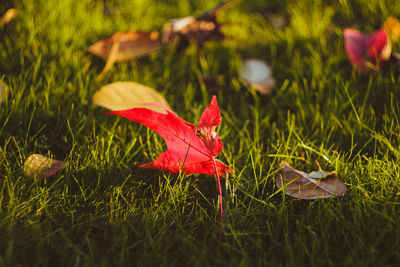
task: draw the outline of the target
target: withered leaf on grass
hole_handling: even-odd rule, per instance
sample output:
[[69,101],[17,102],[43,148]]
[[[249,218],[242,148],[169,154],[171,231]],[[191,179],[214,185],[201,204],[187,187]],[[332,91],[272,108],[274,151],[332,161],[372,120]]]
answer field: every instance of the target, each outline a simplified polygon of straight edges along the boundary
[[7,96],[8,92],[8,90],[9,90],[7,85],[2,82],[0,82],[0,103],[4,102]]
[[0,18],[0,27],[2,27],[13,19],[17,14],[17,10],[14,8],[10,8],[12,9],[7,10],[5,14]]
[[201,47],[206,41],[211,39],[216,40],[224,40],[224,35],[221,31],[221,27],[222,25],[217,22],[216,16],[218,12],[229,5],[229,1],[218,5],[217,7],[198,16],[190,16],[171,20],[170,23],[166,24],[163,29],[163,42],[169,43],[171,41],[178,38],[179,44],[178,49],[181,50],[187,47],[190,41],[193,40]]
[[127,31],[117,32],[108,37],[97,42],[89,47],[88,51],[102,58],[107,61],[101,74],[103,74],[107,72],[115,62],[124,61],[137,57],[139,57],[158,50],[161,48],[161,43],[158,31],[147,32],[132,30]]
[[287,21],[285,17],[281,15],[270,12],[268,12],[265,14],[267,18],[270,22],[273,27],[279,29],[281,29],[287,26]]
[[328,172],[321,170],[312,172],[308,174],[293,168],[286,162],[281,162],[281,168],[275,178],[276,184],[278,188],[285,186],[285,193],[293,197],[303,199],[313,199],[335,197],[343,197],[345,193],[346,187],[344,183],[338,178],[335,172]]
[[272,74],[272,70],[264,61],[257,59],[249,59],[244,61],[243,62],[240,71],[242,78],[251,85],[251,86],[262,94],[269,94],[274,86],[275,84],[275,80]]
[[43,179],[55,174],[66,166],[66,163],[61,161],[52,159],[44,156],[40,154],[33,154],[28,157],[24,163],[23,170],[27,177],[31,179],[37,178],[39,179]]
[[[94,93],[93,98],[93,104],[101,106],[107,108],[111,110],[124,110],[139,107],[141,103],[157,103],[169,107],[168,103],[162,95],[153,89],[138,83],[132,82],[115,82],[104,86]],[[162,111],[164,110],[156,106],[149,107],[149,109],[156,111]]]

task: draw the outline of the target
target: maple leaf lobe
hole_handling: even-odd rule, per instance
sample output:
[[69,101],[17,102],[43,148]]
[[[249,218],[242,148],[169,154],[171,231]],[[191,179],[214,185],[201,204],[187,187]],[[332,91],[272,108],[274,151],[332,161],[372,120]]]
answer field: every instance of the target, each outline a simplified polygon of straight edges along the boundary
[[203,142],[208,149],[212,154],[214,156],[218,155],[223,149],[223,144],[215,130],[218,125],[221,125],[221,120],[220,113],[216,97],[214,94],[210,103],[204,111],[201,116],[199,122],[200,137]]

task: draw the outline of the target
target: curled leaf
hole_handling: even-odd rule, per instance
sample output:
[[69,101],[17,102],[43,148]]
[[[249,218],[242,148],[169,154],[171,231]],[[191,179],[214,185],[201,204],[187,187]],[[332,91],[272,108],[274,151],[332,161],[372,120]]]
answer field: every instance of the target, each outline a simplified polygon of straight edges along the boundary
[[[168,103],[162,95],[153,89],[138,83],[132,82],[115,82],[104,86],[97,91],[93,96],[93,104],[104,107],[111,110],[124,110],[139,107],[141,103],[157,103],[168,107]],[[157,106],[147,106],[149,109],[160,112],[164,112],[164,109]]]
[[202,46],[206,41],[211,39],[216,40],[223,40],[224,36],[221,31],[221,25],[217,22],[216,17],[217,13],[224,8],[228,6],[228,3],[224,2],[226,3],[222,3],[215,8],[202,14],[198,16],[190,16],[182,18],[173,19],[167,24],[163,28],[162,38],[163,42],[168,43],[175,39],[179,40],[179,49],[181,50],[185,48],[189,44],[190,40],[196,41],[198,45]]
[[254,88],[262,94],[266,94],[270,93],[275,84],[275,80],[272,75],[272,71],[270,67],[263,61],[258,59],[250,59],[243,61],[240,71],[242,78],[246,81]]
[[345,193],[346,187],[344,183],[338,178],[335,172],[331,172],[329,173],[321,170],[309,173],[310,174],[292,168],[288,163],[282,161],[281,168],[275,178],[276,184],[278,188],[285,186],[285,193],[293,197],[303,199],[313,199],[335,197],[343,197]]
[[53,175],[66,166],[66,163],[61,161],[52,159],[44,156],[40,154],[31,154],[26,160],[23,167],[23,170],[27,177],[31,179],[35,179],[35,177],[39,179],[43,179]]
[[10,8],[12,9],[7,10],[5,14],[0,18],[0,27],[2,27],[6,24],[10,22],[17,14],[17,10],[14,8]]
[[371,69],[375,71],[379,70],[382,63],[390,58],[391,52],[391,43],[385,30],[381,29],[375,32],[370,35],[365,35],[358,31],[354,29],[348,28],[344,30],[344,35],[345,49],[349,59],[354,68],[359,70],[363,73],[367,72],[367,68]]
[[161,44],[158,31],[147,32],[131,30],[129,31],[117,32],[110,36],[97,42],[89,47],[88,51],[106,60],[106,64],[102,72],[103,74],[107,72],[115,62],[124,61],[145,55],[158,50],[161,48]]

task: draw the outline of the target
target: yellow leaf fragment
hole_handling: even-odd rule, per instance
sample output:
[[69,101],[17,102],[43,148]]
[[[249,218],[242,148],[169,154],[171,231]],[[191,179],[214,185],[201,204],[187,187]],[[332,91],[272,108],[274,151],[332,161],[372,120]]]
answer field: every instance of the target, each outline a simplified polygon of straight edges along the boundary
[[397,42],[400,38],[400,21],[392,17],[389,17],[384,23],[384,28],[387,33],[390,37],[392,42]]
[[0,18],[0,27],[2,27],[6,24],[10,22],[17,14],[17,10],[14,8],[10,8],[12,9],[7,10],[5,14]]
[[[93,104],[104,107],[111,110],[122,110],[129,109],[137,107],[143,107],[142,103],[156,103],[164,106],[168,108],[169,106],[166,100],[160,93],[153,89],[141,84],[133,82],[113,82],[115,83],[108,84],[99,89],[93,96]],[[147,106],[145,107],[158,112],[164,112],[163,108],[156,106]]]

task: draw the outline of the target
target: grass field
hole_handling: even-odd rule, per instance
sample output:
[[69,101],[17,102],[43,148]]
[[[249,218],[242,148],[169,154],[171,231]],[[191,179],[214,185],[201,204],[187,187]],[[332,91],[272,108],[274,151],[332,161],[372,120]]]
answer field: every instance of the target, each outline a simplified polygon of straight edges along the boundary
[[[197,1],[111,0],[107,2],[112,15],[103,15],[103,1],[97,0],[17,0],[0,2],[0,15],[13,6],[18,9],[18,16],[0,30],[0,79],[10,87],[8,98],[0,107],[0,266],[157,266],[171,265],[202,266],[206,265],[245,266],[396,266],[400,260],[400,65],[389,64],[379,73],[364,76],[353,70],[344,50],[343,29],[350,26],[369,33],[380,27],[388,16],[400,17],[400,4],[397,0],[283,1],[240,1],[220,14],[219,21],[229,24],[223,29],[228,39],[223,42],[210,42],[201,50],[193,44],[180,54],[173,46],[129,62],[116,63],[100,82],[97,78],[105,63],[87,52],[88,46],[114,32],[131,29],[158,30],[171,19],[201,13],[217,5],[218,1]],[[180,175],[136,168],[141,164],[155,159],[166,148],[162,138],[136,122],[104,114],[105,109],[92,106],[91,97],[101,86],[116,81],[135,81],[156,89],[163,94],[174,110],[185,120],[196,123],[211,97],[200,80],[201,75],[222,76],[222,85],[217,94],[223,122],[218,131],[225,148],[218,158],[230,166],[235,172],[229,180],[223,180],[224,219],[222,240],[218,246],[219,216],[216,178],[203,175]],[[347,186],[346,197],[338,199],[298,200],[277,192],[274,179],[282,159],[301,171],[313,171],[316,159],[325,170],[335,170]],[[239,75],[241,60],[254,57],[266,60],[273,70],[277,85],[270,95],[262,95],[246,87]],[[26,178],[22,169],[25,159],[34,152],[69,162],[68,168],[45,180],[33,181]],[[289,23],[284,29],[273,28],[265,15],[268,11],[285,16]]]

